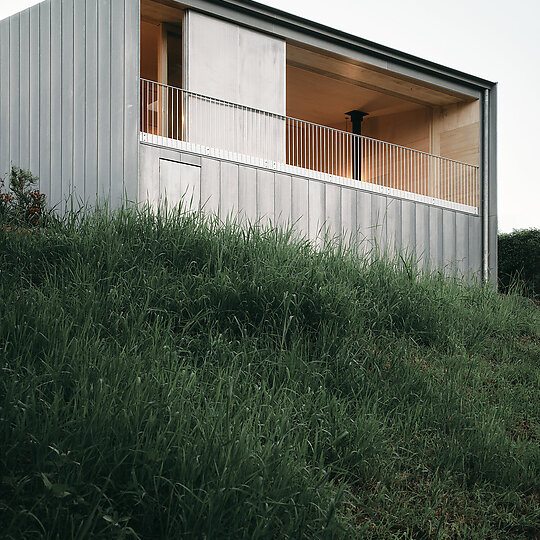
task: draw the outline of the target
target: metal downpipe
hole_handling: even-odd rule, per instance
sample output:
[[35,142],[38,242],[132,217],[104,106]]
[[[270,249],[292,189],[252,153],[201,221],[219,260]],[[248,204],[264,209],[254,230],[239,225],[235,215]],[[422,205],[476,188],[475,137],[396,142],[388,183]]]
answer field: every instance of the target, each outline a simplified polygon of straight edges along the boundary
[[483,111],[483,153],[482,180],[482,275],[483,281],[487,283],[489,280],[489,89],[484,90]]

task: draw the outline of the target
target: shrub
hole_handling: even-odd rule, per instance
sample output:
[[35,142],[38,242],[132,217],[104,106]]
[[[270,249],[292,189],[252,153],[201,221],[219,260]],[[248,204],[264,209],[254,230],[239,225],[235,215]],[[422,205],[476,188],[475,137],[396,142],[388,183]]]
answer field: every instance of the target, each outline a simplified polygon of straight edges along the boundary
[[45,216],[45,195],[41,193],[38,189],[32,189],[38,182],[38,177],[33,176],[31,172],[14,166],[12,166],[9,179],[9,192],[5,193],[3,191],[5,180],[0,178],[0,218],[6,225],[25,226],[35,226],[39,224]]
[[507,292],[514,285],[523,287],[525,293],[532,297],[537,297],[540,293],[540,229],[532,228],[530,229],[517,230],[507,234],[499,234],[498,239],[498,247],[499,261],[498,265],[500,290]]

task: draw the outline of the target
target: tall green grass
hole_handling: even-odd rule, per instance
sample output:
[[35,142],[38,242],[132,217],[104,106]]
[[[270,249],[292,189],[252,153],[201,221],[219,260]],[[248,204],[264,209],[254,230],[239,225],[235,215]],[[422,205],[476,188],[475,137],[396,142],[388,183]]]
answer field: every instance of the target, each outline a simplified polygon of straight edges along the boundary
[[11,538],[532,538],[539,524],[539,310],[533,303],[517,295],[500,296],[492,289],[419,272],[410,260],[396,266],[381,257],[361,258],[340,245],[320,252],[283,230],[240,227],[196,214],[162,213],[124,209],[112,215],[100,210],[67,216],[64,221],[43,230],[9,230],[0,225],[0,536]]

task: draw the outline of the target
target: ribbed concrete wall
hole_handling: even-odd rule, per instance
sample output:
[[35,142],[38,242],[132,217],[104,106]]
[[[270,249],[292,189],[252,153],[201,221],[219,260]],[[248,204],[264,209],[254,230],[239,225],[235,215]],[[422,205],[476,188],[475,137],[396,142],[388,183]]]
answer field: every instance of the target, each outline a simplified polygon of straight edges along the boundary
[[7,174],[11,164],[30,170],[40,177],[40,187],[52,205],[61,204],[71,195],[92,203],[99,197],[108,198],[115,206],[124,194],[133,201],[137,195],[138,134],[139,18],[139,0],[46,0],[41,3],[0,22],[0,176]]
[[[207,157],[149,145],[141,144],[139,200],[157,204],[166,184],[175,183],[183,187],[175,192],[176,200],[167,193],[169,206],[178,201],[178,194],[184,192],[188,198],[193,198],[192,207],[201,208],[210,213],[218,213],[223,217],[230,215],[252,223],[294,224],[295,230],[321,245],[326,234],[330,238],[337,235],[350,239],[361,250],[371,250],[375,245],[392,254],[396,251],[413,255],[423,268],[443,269],[449,274],[455,271],[468,277],[481,275],[481,222],[479,216],[387,196],[305,177],[290,175]],[[178,164],[175,178],[170,176],[174,163]],[[194,173],[194,167],[200,170]]]

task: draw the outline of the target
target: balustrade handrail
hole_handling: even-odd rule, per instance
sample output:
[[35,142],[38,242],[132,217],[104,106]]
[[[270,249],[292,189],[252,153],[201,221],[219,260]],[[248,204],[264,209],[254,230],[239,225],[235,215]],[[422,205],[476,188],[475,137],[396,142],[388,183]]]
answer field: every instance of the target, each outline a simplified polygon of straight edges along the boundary
[[276,113],[232,102],[141,78],[141,131],[166,139],[173,139],[218,149],[238,155],[247,155],[292,166],[379,185],[434,199],[439,199],[477,209],[479,201],[479,166],[392,143]]
[[472,164],[423,151],[400,145],[391,142],[373,138],[365,135],[358,135],[350,132],[311,122],[306,120],[280,114],[246,105],[239,104],[239,103],[209,96],[170,85],[168,85],[147,79],[141,78],[141,82],[148,83],[161,87],[178,91],[190,96],[200,98],[224,105],[229,106],[256,113],[260,113],[266,115],[282,120],[290,120],[315,127],[319,128],[321,127],[329,131],[341,134],[346,134],[353,138],[357,138],[378,143],[382,143],[386,145],[431,157],[444,161],[463,165],[479,169],[479,167]]

